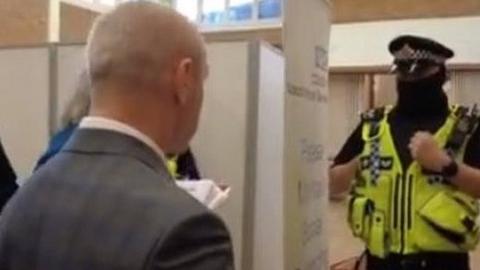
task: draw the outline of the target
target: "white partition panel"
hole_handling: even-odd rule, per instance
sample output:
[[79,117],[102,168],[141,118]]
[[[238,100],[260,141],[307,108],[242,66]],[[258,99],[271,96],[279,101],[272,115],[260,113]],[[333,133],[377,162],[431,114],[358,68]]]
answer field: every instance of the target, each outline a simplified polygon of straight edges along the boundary
[[[284,102],[283,57],[268,46],[258,43],[238,42],[212,43],[207,45],[210,76],[205,85],[205,96],[199,129],[192,143],[192,149],[197,161],[202,176],[230,185],[232,189],[231,196],[224,206],[218,210],[228,227],[233,241],[236,269],[246,270],[283,269],[283,262],[280,258],[283,254],[283,207],[282,203],[283,191],[283,110]],[[78,76],[84,64],[84,46],[76,45],[59,45],[56,53],[58,78],[56,82],[56,123],[73,93]],[[271,260],[274,255],[278,260]]]
[[66,106],[76,90],[76,86],[80,72],[86,66],[86,59],[84,53],[84,45],[59,45],[57,48],[57,53],[56,57],[57,61],[57,66],[56,70],[57,72],[55,89],[56,95],[55,116],[54,125],[53,129],[58,129],[59,127],[61,116],[65,110]]
[[281,52],[264,43],[254,47],[254,52],[250,60],[259,63],[256,68],[251,66],[251,73],[258,70],[257,84],[255,88],[258,92],[257,96],[258,100],[256,152],[255,200],[255,208],[246,210],[255,212],[253,222],[254,226],[253,255],[253,270],[276,269],[284,269],[284,262],[281,258],[284,254],[284,245],[283,240],[284,234],[283,195],[283,169],[284,125],[285,85],[284,80],[285,60]]
[[246,168],[247,164],[247,146],[248,84],[248,52],[249,46],[247,42],[230,43],[217,43],[209,44],[207,50],[210,69],[210,76],[206,84],[202,115],[201,116],[199,129],[193,142],[192,148],[198,162],[200,171],[204,177],[226,183],[232,187],[231,196],[226,204],[219,212],[226,222],[233,239],[236,263],[236,269],[241,269],[242,255],[244,240],[244,222],[245,206],[244,193],[247,176]]
[[49,91],[49,47],[44,47],[32,48],[0,49],[0,137],[14,168],[21,180],[29,176],[37,160],[46,147],[48,141]]
[[[207,49],[210,68],[210,77],[206,84],[203,110],[199,130],[192,145],[200,170],[203,176],[231,185],[232,189],[231,197],[224,207],[218,211],[226,222],[232,235],[237,269],[241,269],[243,243],[245,236],[243,230],[247,230],[244,217],[245,203],[244,197],[245,182],[247,178],[247,142],[248,66],[248,55],[249,45],[246,41],[237,43],[231,43],[209,44]],[[84,51],[84,45],[58,45],[57,52],[58,73],[56,89],[56,127],[58,127],[59,120],[66,105],[74,92],[79,73],[85,64]]]
[[302,1],[284,1],[285,14],[283,31],[284,37],[284,51],[286,58],[286,86],[285,127],[285,186],[284,190],[285,202],[285,262],[287,270],[318,270],[328,269],[328,239],[326,227],[326,218],[328,198],[328,177],[327,173],[328,165],[327,153],[328,137],[328,101],[329,97],[328,84],[328,63],[331,10],[332,6],[330,0],[306,0]]

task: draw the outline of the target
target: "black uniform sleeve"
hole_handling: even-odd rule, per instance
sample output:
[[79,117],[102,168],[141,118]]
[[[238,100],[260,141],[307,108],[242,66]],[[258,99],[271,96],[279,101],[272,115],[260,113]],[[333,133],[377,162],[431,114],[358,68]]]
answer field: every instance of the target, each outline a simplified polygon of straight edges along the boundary
[[464,163],[470,166],[480,169],[480,127],[477,127],[475,131],[470,138],[467,144],[464,157]]
[[15,173],[7,157],[2,145],[0,144],[0,212],[3,207],[16,190],[18,186],[15,181],[16,177]]
[[347,163],[348,162],[357,156],[363,151],[364,143],[362,136],[362,123],[360,123],[355,129],[349,137],[346,142],[341,149],[334,159],[332,167],[334,166]]
[[195,159],[193,154],[189,148],[185,153],[179,156],[177,160],[177,171],[179,175],[186,178],[195,180],[200,179],[201,179],[201,176],[197,167]]

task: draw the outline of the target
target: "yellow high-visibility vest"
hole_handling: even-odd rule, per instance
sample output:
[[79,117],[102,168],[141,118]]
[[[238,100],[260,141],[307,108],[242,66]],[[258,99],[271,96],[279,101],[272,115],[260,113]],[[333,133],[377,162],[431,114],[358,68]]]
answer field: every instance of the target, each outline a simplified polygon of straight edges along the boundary
[[[406,170],[402,169],[401,163],[394,144],[389,124],[387,120],[389,109],[387,107],[378,121],[364,121],[362,135],[365,145],[360,160],[360,165],[349,206],[349,223],[354,235],[364,241],[371,254],[383,258],[390,253],[405,254],[412,254],[424,251],[437,252],[465,252],[474,248],[478,242],[479,230],[476,220],[479,213],[479,208],[476,199],[458,190],[439,175],[428,175],[422,172],[420,165],[414,161]],[[456,107],[453,107],[444,125],[433,135],[439,146],[444,147],[457,122]],[[464,148],[458,153],[457,158],[463,157]]]
[[167,169],[171,176],[175,179],[179,178],[178,171],[177,156],[173,156],[175,157],[167,158],[166,164],[167,162]]

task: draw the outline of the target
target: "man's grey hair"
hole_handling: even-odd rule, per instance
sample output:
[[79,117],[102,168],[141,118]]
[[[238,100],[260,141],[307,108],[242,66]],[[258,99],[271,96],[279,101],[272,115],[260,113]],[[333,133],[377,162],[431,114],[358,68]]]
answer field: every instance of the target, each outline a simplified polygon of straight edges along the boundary
[[181,52],[190,57],[194,58],[203,53],[200,46],[201,36],[192,24],[184,17],[172,9],[147,1],[136,1],[119,5],[111,11],[100,16],[96,21],[89,35],[86,53],[89,72],[93,86],[97,83],[113,77],[126,83],[134,84],[155,82],[159,76],[159,71],[169,67],[175,55]]

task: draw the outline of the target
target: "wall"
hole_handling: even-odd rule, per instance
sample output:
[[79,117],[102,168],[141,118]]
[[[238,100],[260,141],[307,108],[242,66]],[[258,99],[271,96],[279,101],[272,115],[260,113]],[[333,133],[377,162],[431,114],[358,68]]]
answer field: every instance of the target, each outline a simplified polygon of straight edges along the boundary
[[[329,65],[331,70],[336,71],[373,70],[384,69],[391,64],[391,57],[387,49],[389,42],[398,35],[409,33],[423,35],[437,39],[449,46],[456,51],[457,55],[451,63],[458,66],[473,65],[480,63],[480,36],[472,34],[476,29],[480,28],[480,16],[473,17],[461,17],[437,19],[415,19],[339,24],[332,25],[329,50]],[[212,41],[218,40],[229,41],[260,38],[264,38],[274,44],[282,46],[282,30],[281,25],[273,25],[262,29],[244,28],[238,31],[226,30],[209,31],[205,33],[207,40]]]
[[472,15],[480,15],[480,1],[476,0],[458,0],[454,1],[448,0],[437,0],[433,1],[423,0],[383,0],[379,1],[365,0],[332,0],[334,7],[334,11],[333,19],[335,23],[355,22],[394,19],[421,18],[446,17]]
[[49,48],[45,46],[34,48],[17,48],[0,50],[0,138],[8,156],[16,172],[20,182],[31,173],[41,153],[46,149],[48,138],[48,128],[50,92]]
[[451,87],[451,93],[455,101],[460,104],[465,105],[471,106],[474,104],[480,105],[480,91],[478,91],[478,87],[480,84],[480,72],[478,69],[477,71],[465,72],[454,72],[451,77],[452,82]]
[[389,74],[379,74],[374,76],[374,107],[378,107],[395,104],[397,99],[396,84],[396,76]]
[[65,43],[74,43],[85,42],[92,25],[95,19],[100,13],[92,10],[66,3],[61,2],[60,7],[60,42]]
[[49,0],[0,0],[0,46],[6,46],[32,44],[45,43],[48,39],[48,14]]
[[[32,45],[43,44],[49,41],[49,31],[51,40],[69,43],[85,42],[89,31],[94,20],[106,8],[89,8],[84,4],[76,3],[82,1],[76,0],[54,0],[51,5],[49,0],[0,0],[0,46]],[[58,16],[51,14],[54,24],[60,25],[49,25],[49,11],[54,13],[58,11]],[[54,9],[57,3],[59,6],[59,10]],[[56,30],[59,32],[57,36]]]
[[359,74],[339,74],[335,75],[331,75],[329,79],[329,116],[331,120],[329,123],[329,145],[328,153],[330,158],[336,155],[352,131],[358,124],[360,114],[362,105],[361,104],[362,101],[360,97],[362,88],[363,76]]
[[436,19],[391,21],[386,21],[367,23],[361,23],[337,25],[333,26],[330,47],[330,66],[333,68],[341,68],[387,66],[391,64],[392,59],[387,49],[389,42],[395,37],[399,35],[408,33],[427,36],[435,39],[449,46],[456,52],[456,56],[449,63],[459,65],[480,63],[480,37],[474,34],[476,30],[480,27],[480,17],[466,17],[464,18]]

